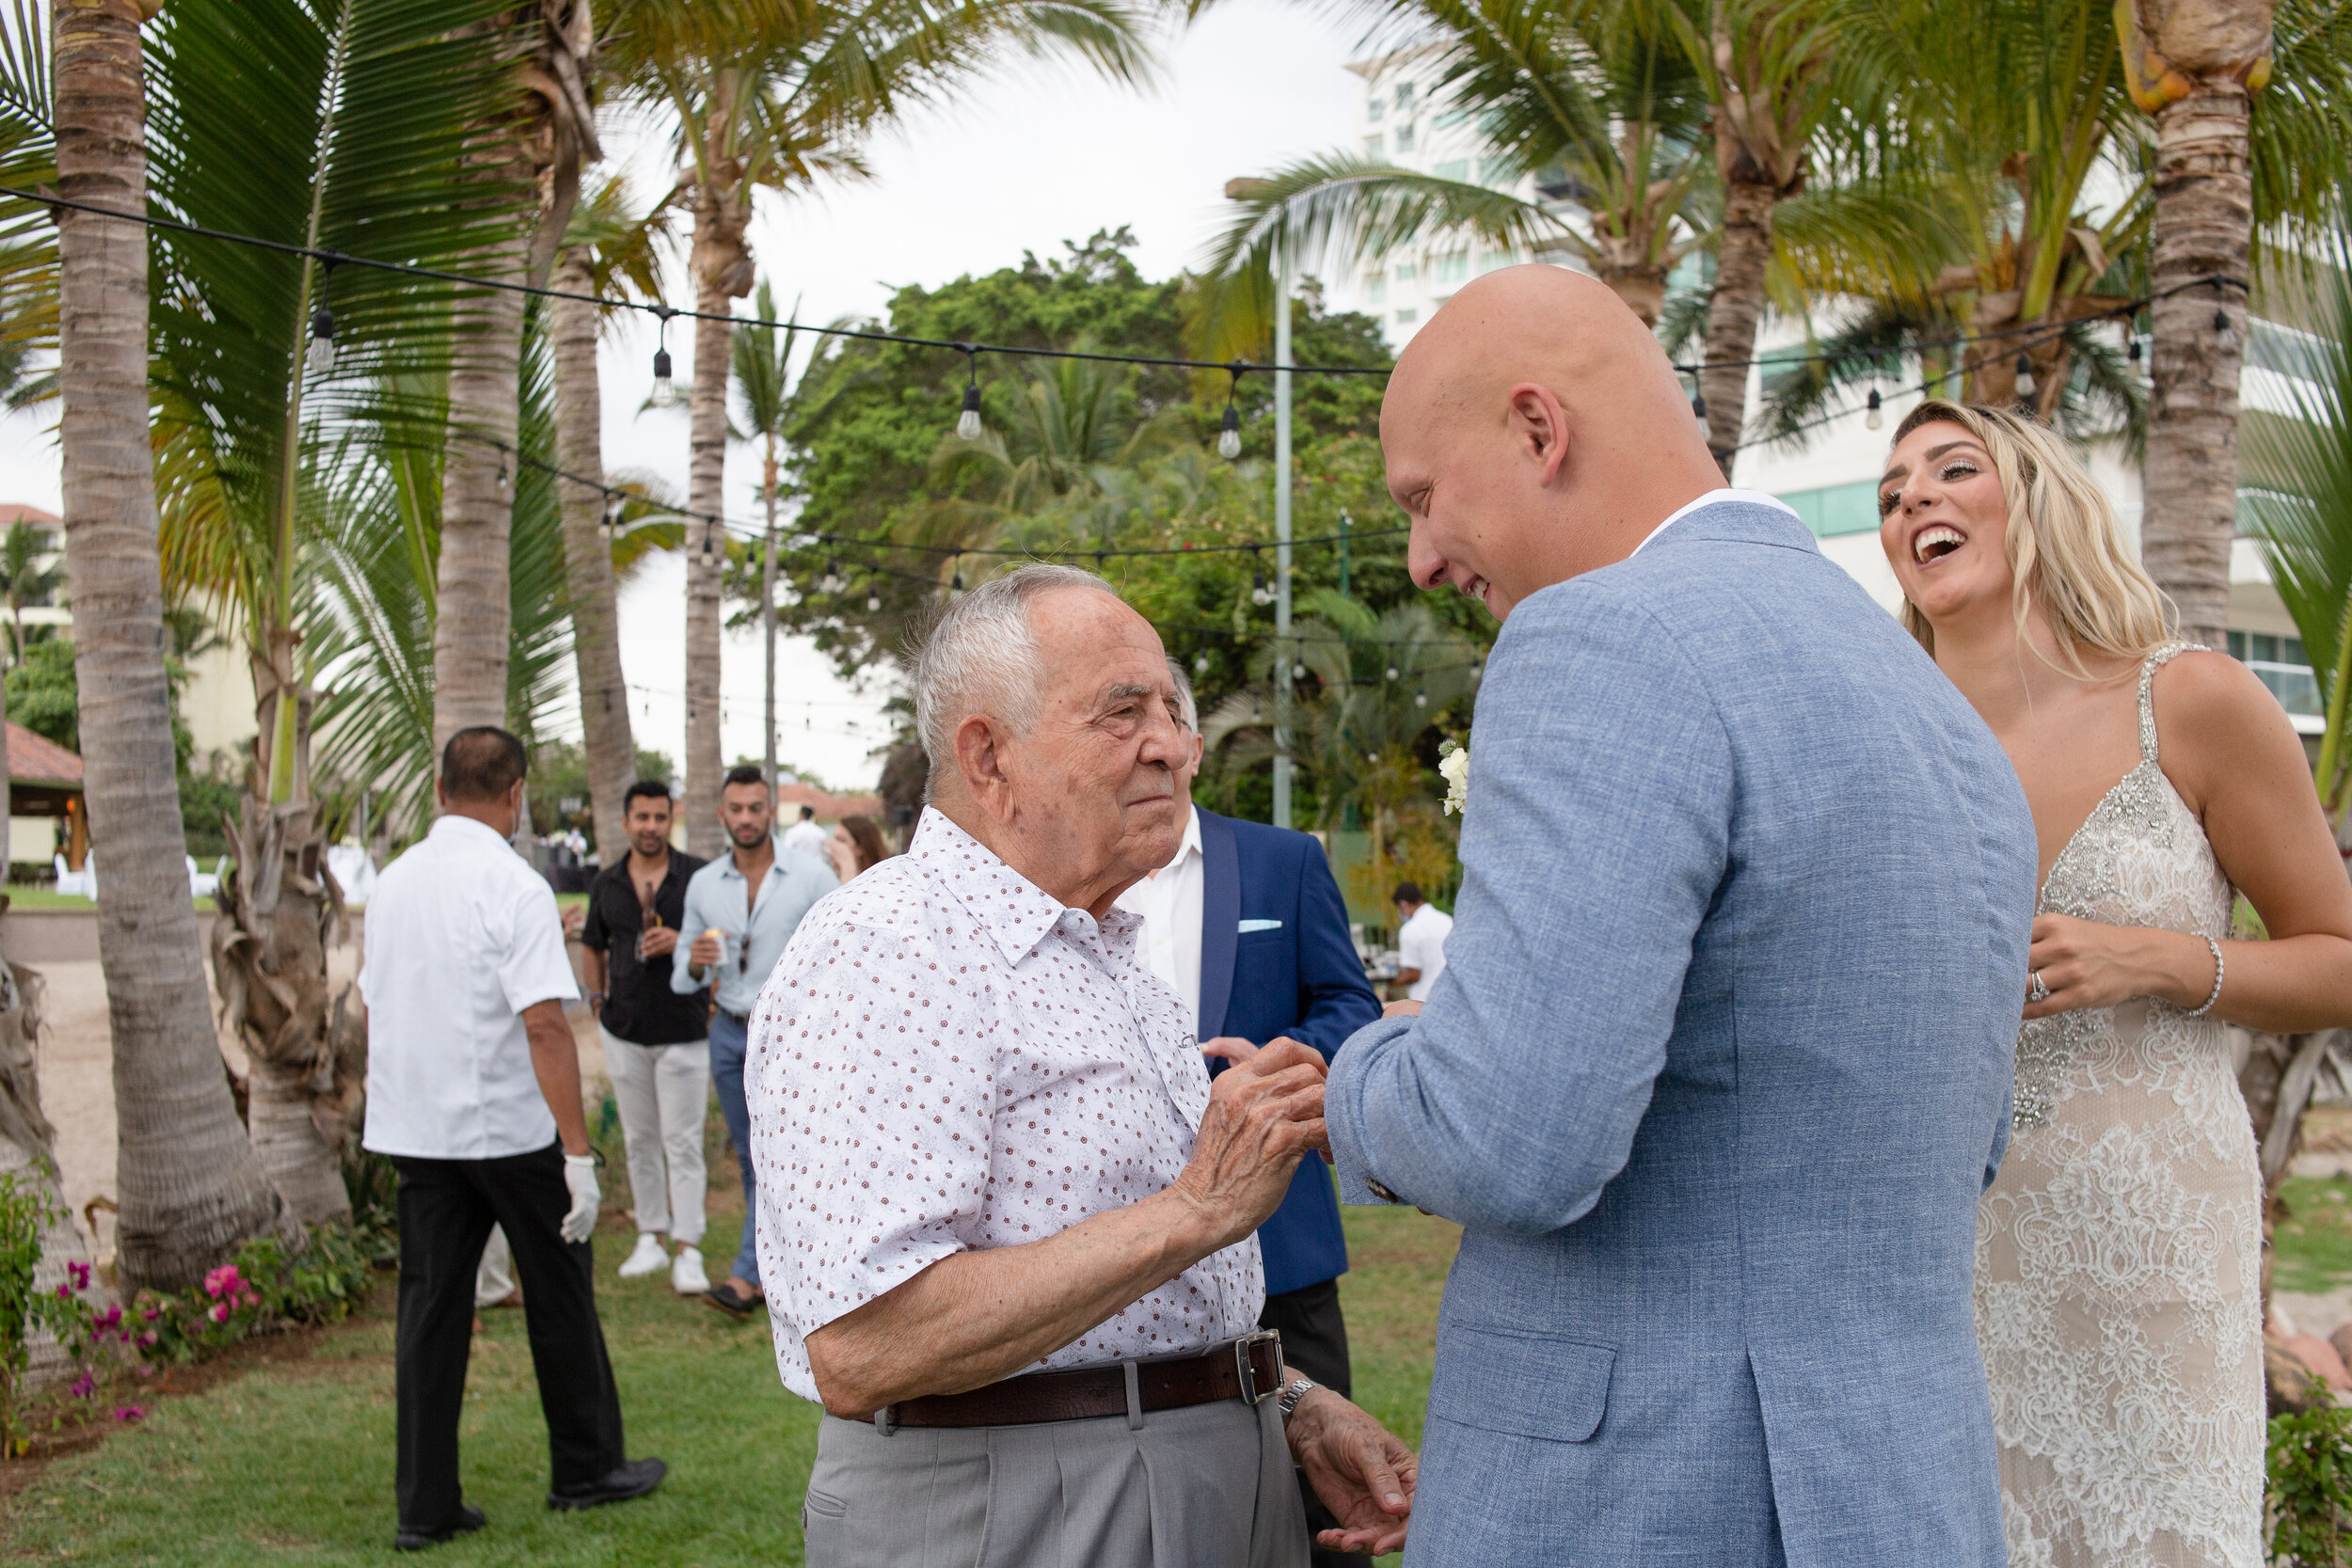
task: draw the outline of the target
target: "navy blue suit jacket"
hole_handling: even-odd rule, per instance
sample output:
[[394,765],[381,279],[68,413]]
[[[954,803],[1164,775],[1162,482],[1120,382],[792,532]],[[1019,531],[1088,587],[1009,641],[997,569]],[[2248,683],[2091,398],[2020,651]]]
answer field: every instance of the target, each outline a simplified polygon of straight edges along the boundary
[[[1352,1033],[1378,1018],[1381,1010],[1351,942],[1345,908],[1320,844],[1309,834],[1222,816],[1201,808],[1199,813],[1204,863],[1199,1037],[1239,1037],[1260,1045],[1283,1035],[1312,1046],[1329,1061]],[[1311,1154],[1302,1161],[1280,1205],[1259,1231],[1268,1293],[1279,1293],[1334,1278],[1348,1267],[1333,1180],[1321,1156]]]

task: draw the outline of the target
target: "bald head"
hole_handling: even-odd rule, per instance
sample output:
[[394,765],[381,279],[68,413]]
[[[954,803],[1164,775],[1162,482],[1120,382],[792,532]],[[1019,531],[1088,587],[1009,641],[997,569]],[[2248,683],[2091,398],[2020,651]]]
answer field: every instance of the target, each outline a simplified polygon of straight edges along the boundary
[[1454,294],[1409,343],[1391,378],[1380,420],[1390,492],[1413,520],[1409,564],[1416,582],[1428,589],[1446,583],[1482,598],[1499,618],[1539,589],[1626,558],[1665,516],[1723,483],[1676,375],[1656,339],[1609,288],[1593,278],[1550,265],[1532,264],[1486,274]]

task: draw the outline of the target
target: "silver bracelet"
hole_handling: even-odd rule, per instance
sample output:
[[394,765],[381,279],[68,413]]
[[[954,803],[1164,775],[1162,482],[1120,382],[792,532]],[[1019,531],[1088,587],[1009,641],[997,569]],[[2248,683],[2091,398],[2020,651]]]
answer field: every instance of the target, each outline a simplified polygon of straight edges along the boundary
[[2220,995],[2225,969],[2223,956],[2217,942],[2214,938],[2208,936],[2203,938],[2207,942],[2216,965],[2216,974],[2211,992],[2201,1006],[2186,1012],[2185,1016],[2193,1018],[2201,1017],[2210,1012]]
[[1305,1395],[1319,1386],[1311,1379],[1301,1376],[1286,1384],[1278,1398],[1278,1411],[1286,1423]]

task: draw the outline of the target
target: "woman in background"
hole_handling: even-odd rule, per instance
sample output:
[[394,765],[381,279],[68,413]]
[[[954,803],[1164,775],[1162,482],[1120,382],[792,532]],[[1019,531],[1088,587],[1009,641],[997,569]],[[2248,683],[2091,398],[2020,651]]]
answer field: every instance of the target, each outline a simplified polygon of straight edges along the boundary
[[862,814],[843,817],[825,843],[826,855],[840,881],[844,884],[890,855],[875,823]]
[[[2262,1549],[2265,1416],[2259,1285],[2264,1196],[2249,1122],[2222,1024],[2292,1033],[2352,1023],[2352,894],[2295,729],[2267,689],[2239,662],[2176,640],[2166,599],[2137,563],[2104,495],[2057,435],[2011,413],[1931,400],[1902,421],[1879,491],[1882,544],[1904,593],[1903,622],[1983,718],[2015,766],[2035,821],[2042,878],[2030,942],[2010,1145],[1979,1218],[1975,1307],[1999,1449],[2009,1555],[2017,1568],[2256,1568]],[[2263,918],[2271,941],[2228,941],[2238,890]]]

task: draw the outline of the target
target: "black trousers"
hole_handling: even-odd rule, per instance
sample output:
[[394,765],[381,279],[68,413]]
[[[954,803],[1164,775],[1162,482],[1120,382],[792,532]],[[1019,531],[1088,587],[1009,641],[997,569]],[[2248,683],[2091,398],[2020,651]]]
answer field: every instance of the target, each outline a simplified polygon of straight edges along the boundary
[[455,1161],[396,1157],[401,1255],[396,1341],[397,1488],[398,1519],[404,1528],[437,1531],[455,1522],[462,1502],[456,1440],[470,1347],[476,1270],[494,1222],[506,1232],[524,1297],[528,1337],[549,1438],[552,1486],[559,1488],[599,1481],[624,1460],[622,1417],[594,1298],[592,1246],[564,1242],[559,1227],[571,1204],[559,1144],[533,1152],[498,1159]]
[[[1267,1297],[1259,1326],[1280,1332],[1285,1366],[1346,1397],[1352,1397],[1352,1375],[1346,1333],[1336,1278]],[[1297,1478],[1306,1509],[1312,1568],[1370,1568],[1370,1557],[1335,1552],[1311,1545],[1314,1532],[1338,1528],[1340,1523],[1316,1497],[1302,1469]]]

